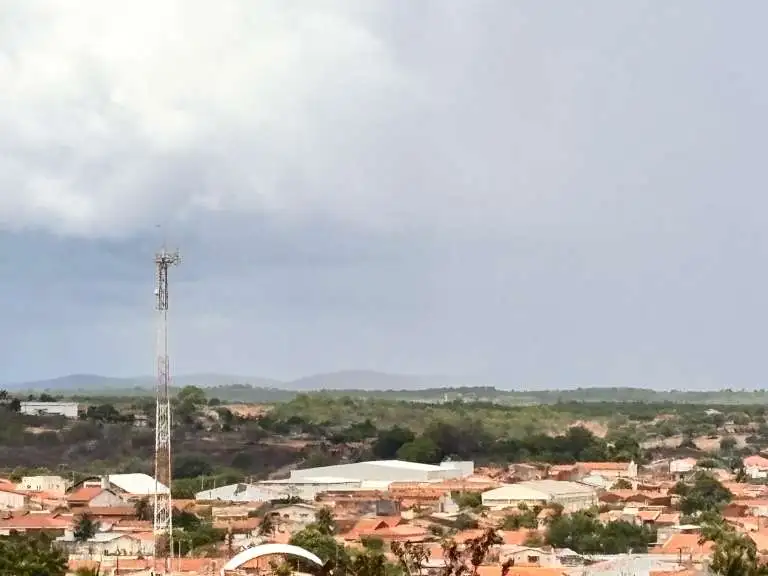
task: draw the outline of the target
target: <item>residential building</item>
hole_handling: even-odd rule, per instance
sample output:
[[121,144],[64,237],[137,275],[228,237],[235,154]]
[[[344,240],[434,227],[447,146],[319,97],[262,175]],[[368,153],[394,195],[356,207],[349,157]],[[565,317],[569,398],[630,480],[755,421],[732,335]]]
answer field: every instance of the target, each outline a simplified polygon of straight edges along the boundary
[[122,507],[126,507],[126,500],[112,490],[99,487],[84,486],[67,495],[67,502],[71,508],[95,508]]
[[596,491],[591,487],[574,482],[550,480],[541,480],[523,482],[508,485],[482,493],[482,505],[497,509],[520,506],[518,505],[525,504],[529,506],[553,504],[560,504],[565,512],[573,512],[589,508],[596,505],[598,501]]
[[147,556],[154,554],[154,539],[152,533],[138,534],[130,534],[122,532],[98,532],[91,538],[84,542],[76,540],[72,531],[68,529],[65,534],[55,540],[56,545],[62,548],[71,554],[86,555],[90,558],[106,556]]
[[51,494],[56,494],[63,495],[67,490],[71,484],[70,482],[60,476],[24,476],[19,484],[17,485],[17,489],[29,492],[45,492]]
[[500,554],[500,563],[513,562],[513,566],[540,567],[558,567],[562,565],[559,557],[557,551],[551,548],[546,550],[538,548],[521,545],[506,545],[501,547]]
[[509,464],[508,470],[514,479],[521,481],[539,480],[543,478],[542,470],[538,467],[530,464],[522,463]]
[[743,459],[744,471],[747,476],[753,479],[759,479],[768,478],[768,459],[760,455],[753,455]]
[[78,404],[73,402],[50,402],[28,401],[21,402],[20,413],[28,415],[58,415],[73,419],[78,419]]
[[279,507],[270,512],[270,515],[280,520],[281,522],[300,526],[305,526],[315,521],[315,515],[319,508],[308,504],[298,503]]
[[19,533],[36,532],[43,532],[54,535],[59,534],[63,535],[65,530],[72,527],[73,521],[73,515],[68,515],[54,514],[46,512],[32,512],[18,516],[16,515],[0,520],[0,535],[7,535],[14,531]]
[[94,477],[88,478],[74,485],[69,491],[71,492],[82,487],[100,487],[103,489],[108,489],[121,496],[128,499],[134,499],[154,495],[156,492],[160,494],[167,493],[170,489],[150,476],[142,473],[129,473],[127,474],[116,474],[99,477]]
[[696,466],[696,459],[688,457],[690,458],[685,458],[673,460],[669,463],[669,468],[670,474],[673,478],[678,480],[692,472]]
[[0,509],[7,510],[22,510],[26,508],[29,501],[29,496],[14,489],[4,487],[3,485],[0,485]]

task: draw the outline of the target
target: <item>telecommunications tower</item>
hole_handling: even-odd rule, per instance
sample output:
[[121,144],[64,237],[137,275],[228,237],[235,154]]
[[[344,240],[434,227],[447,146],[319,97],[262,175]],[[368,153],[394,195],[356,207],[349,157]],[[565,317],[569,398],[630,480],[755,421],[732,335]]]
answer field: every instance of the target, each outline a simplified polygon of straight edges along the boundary
[[[157,370],[156,397],[155,484],[153,530],[155,547],[155,569],[159,560],[162,559],[162,574],[170,574],[170,562],[173,552],[171,483],[171,414],[169,398],[170,373],[169,368],[168,339],[168,271],[170,267],[179,264],[181,260],[178,251],[170,253],[164,249],[155,255],[156,273],[156,309],[158,313]],[[167,492],[160,488],[161,484],[167,487]]]

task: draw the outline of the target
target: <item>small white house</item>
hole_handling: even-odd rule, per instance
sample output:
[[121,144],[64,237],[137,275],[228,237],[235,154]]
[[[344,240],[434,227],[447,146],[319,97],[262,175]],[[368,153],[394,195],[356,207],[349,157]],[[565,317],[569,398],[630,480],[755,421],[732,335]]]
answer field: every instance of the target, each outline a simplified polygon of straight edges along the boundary
[[73,419],[78,419],[78,404],[71,402],[51,402],[29,401],[22,401],[20,409],[22,414],[39,416],[44,415],[58,415]]
[[96,533],[93,537],[84,542],[80,542],[75,539],[72,531],[68,530],[65,535],[56,539],[57,546],[65,550],[71,554],[84,555],[91,557],[116,556],[129,556],[152,555],[154,551],[154,541],[149,538],[143,538],[138,535],[109,531]]
[[270,515],[279,519],[284,522],[297,525],[304,526],[314,522],[316,513],[319,508],[308,504],[298,503],[288,505],[274,509]]
[[20,510],[26,508],[28,501],[28,496],[0,485],[0,509],[9,510]]
[[63,495],[71,484],[65,479],[60,476],[24,476],[19,484],[17,485],[17,489],[32,492],[47,492],[53,494],[59,494]]
[[759,455],[753,455],[743,459],[743,463],[745,472],[748,477],[754,479],[762,479],[768,477],[768,459]]
[[683,458],[670,461],[670,473],[673,477],[678,478],[691,472],[695,468],[697,461],[693,458]]

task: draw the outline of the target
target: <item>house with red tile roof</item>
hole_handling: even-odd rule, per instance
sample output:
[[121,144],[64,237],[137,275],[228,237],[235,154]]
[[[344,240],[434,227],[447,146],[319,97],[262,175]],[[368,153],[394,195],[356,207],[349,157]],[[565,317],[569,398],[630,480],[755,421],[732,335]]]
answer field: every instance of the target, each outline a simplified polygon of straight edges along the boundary
[[403,523],[402,517],[372,517],[359,519],[349,531],[343,535],[344,540],[349,541],[359,541],[364,538],[379,537],[382,531],[399,526]]
[[699,561],[710,556],[712,552],[714,545],[712,541],[699,542],[701,535],[696,533],[678,533],[672,535],[662,544],[650,550],[650,553],[655,554],[677,555],[685,560]]
[[27,514],[15,515],[4,519],[0,519],[0,535],[7,535],[14,531],[22,533],[29,532],[46,532],[56,534],[56,533],[63,534],[65,530],[70,529],[73,525],[74,521],[72,515],[63,515],[47,513],[38,513],[32,512]]
[[746,457],[743,460],[744,470],[747,476],[753,479],[768,478],[768,458],[758,454]]
[[127,503],[125,500],[112,490],[94,486],[84,486],[79,488],[67,495],[66,500],[70,508],[95,508],[118,507],[125,507]]

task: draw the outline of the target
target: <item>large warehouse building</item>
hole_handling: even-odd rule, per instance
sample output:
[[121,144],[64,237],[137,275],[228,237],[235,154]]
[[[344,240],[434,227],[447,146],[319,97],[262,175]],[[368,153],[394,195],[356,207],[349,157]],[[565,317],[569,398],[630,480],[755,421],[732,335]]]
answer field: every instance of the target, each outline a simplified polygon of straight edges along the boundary
[[531,507],[536,505],[559,504],[563,507],[564,512],[575,512],[593,507],[598,504],[597,492],[591,487],[577,482],[549,480],[536,480],[507,485],[482,493],[482,504],[492,509],[500,509],[514,507],[524,504]]
[[297,470],[291,471],[290,480],[301,480],[319,477],[331,477],[362,481],[393,482],[426,482],[462,478],[472,475],[474,471],[474,463],[462,461],[458,462],[447,461],[437,465],[426,464],[395,460],[361,462]]
[[330,491],[370,489],[386,490],[391,482],[436,482],[448,479],[459,479],[472,475],[474,471],[474,463],[465,461],[453,462],[449,461],[434,465],[392,460],[353,463],[296,470],[292,471],[288,479],[263,481],[257,485],[267,490],[298,497],[304,500],[312,500],[319,494]]

